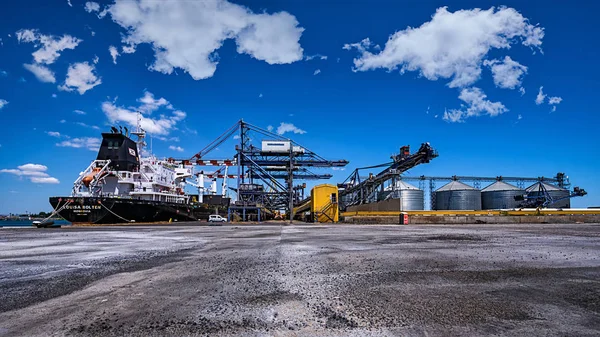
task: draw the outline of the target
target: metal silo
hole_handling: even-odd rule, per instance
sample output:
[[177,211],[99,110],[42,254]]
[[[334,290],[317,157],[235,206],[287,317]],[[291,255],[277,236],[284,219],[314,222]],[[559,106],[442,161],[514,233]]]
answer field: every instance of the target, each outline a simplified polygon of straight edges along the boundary
[[453,181],[440,188],[435,192],[435,210],[481,210],[481,192],[477,189],[473,187],[457,181]]
[[397,180],[395,191],[392,191],[393,184],[389,186],[385,189],[390,192],[389,199],[400,199],[399,203],[402,211],[415,210],[424,210],[424,192],[416,187],[401,180]]
[[522,196],[526,194],[526,191],[517,187],[501,181],[498,181],[488,186],[481,191],[482,209],[501,209],[518,208],[521,201],[515,201],[515,196]]
[[[570,195],[569,191],[560,187],[542,182],[539,182],[532,185],[526,189],[527,195],[529,199],[538,197],[543,198],[543,191],[541,186],[543,185],[547,192],[553,199],[557,199],[566,197]],[[551,204],[546,207],[550,208],[570,208],[570,199],[565,199],[558,202]]]

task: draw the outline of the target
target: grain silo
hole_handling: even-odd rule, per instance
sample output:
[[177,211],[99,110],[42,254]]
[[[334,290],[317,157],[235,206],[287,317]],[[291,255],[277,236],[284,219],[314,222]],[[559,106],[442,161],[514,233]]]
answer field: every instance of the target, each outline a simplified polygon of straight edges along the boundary
[[481,210],[481,192],[475,188],[458,181],[453,181],[440,188],[435,192],[435,210]]
[[[550,196],[554,200],[566,197],[570,195],[569,191],[560,187],[542,182],[537,182],[526,189],[528,199],[532,200],[538,197],[543,200],[544,196],[543,188],[545,188],[547,192]],[[546,207],[551,208],[570,208],[570,199],[567,198],[558,202],[550,204]]]
[[393,185],[388,186],[385,191],[390,192],[388,199],[400,199],[399,202],[402,211],[415,210],[424,210],[424,192],[416,187],[401,180],[397,180],[396,185],[395,191],[392,190]]
[[496,181],[496,182],[488,186],[481,191],[482,209],[504,209],[517,208],[522,201],[515,200],[515,196],[522,196],[526,194],[526,191],[510,184],[500,181]]

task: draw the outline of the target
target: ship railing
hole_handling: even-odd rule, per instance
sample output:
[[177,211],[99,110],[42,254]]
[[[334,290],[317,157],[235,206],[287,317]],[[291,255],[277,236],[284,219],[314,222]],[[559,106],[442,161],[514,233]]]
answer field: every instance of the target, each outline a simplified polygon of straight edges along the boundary
[[94,168],[98,167],[98,165],[103,165],[103,171],[109,165],[110,161],[111,160],[95,160],[90,163],[90,164],[79,176],[74,183],[73,190],[73,195],[80,193],[80,189],[83,184],[83,179],[92,172]]
[[91,173],[91,172],[95,166],[96,160],[95,160],[91,162],[91,163],[79,176],[74,183],[74,185],[76,185],[80,183],[87,174]]
[[111,162],[110,158],[109,160],[103,161],[97,161],[101,166],[104,162],[104,165],[100,171],[94,175],[92,182],[90,184],[90,189],[92,189],[95,187],[96,187],[100,180],[96,178],[99,177],[103,174],[103,173],[107,171],[109,166]]

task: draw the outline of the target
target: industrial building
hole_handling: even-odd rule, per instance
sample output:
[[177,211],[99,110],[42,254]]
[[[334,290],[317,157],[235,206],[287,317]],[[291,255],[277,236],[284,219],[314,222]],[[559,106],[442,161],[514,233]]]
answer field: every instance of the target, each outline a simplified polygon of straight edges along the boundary
[[[430,212],[435,215],[437,211],[477,212],[483,210],[505,210],[527,208],[570,208],[570,198],[585,195],[585,191],[576,187],[571,192],[569,178],[562,172],[553,177],[519,177],[435,176],[404,176],[406,171],[422,164],[427,164],[439,155],[429,143],[422,143],[417,152],[411,153],[409,146],[401,146],[398,154],[390,156],[391,161],[372,166],[356,168],[343,182],[336,185],[318,184],[307,194],[305,180],[327,180],[333,176],[327,173],[314,173],[312,169],[342,167],[348,164],[348,160],[329,160],[290,139],[240,120],[190,159],[184,160],[169,159],[173,163],[185,165],[216,165],[222,167],[214,173],[203,173],[198,188],[202,195],[204,177],[212,179],[210,191],[216,192],[216,178],[223,178],[223,197],[230,189],[236,196],[229,206],[227,214],[229,219],[260,221],[270,219],[296,219],[313,222],[338,222],[344,213],[378,214],[382,212]],[[233,158],[217,159],[206,159],[207,155],[230,138],[239,139]],[[236,187],[228,186],[226,179],[237,179]],[[445,184],[436,190],[437,183]],[[525,184],[533,184],[526,188]]]

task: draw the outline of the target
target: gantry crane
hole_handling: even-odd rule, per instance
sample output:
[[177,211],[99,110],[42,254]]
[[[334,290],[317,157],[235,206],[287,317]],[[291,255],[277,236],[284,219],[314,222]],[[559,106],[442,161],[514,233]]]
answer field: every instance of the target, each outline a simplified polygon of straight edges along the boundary
[[[331,174],[319,174],[312,172],[311,168],[343,167],[349,163],[345,160],[327,160],[290,139],[240,120],[196,154],[191,159],[169,159],[170,163],[182,165],[201,165],[237,166],[237,174],[232,175],[225,173],[223,177],[237,177],[237,184],[235,188],[223,186],[223,192],[229,189],[236,192],[237,198],[234,204],[229,206],[231,211],[243,213],[244,217],[248,213],[268,211],[273,213],[285,210],[289,217],[293,217],[293,204],[303,198],[306,184],[294,185],[294,180],[323,179],[331,179]],[[206,155],[230,138],[239,139],[239,143],[235,148],[236,152],[233,159],[215,160],[205,160]],[[269,142],[275,142],[284,145],[285,150],[265,149],[264,140],[262,146],[254,146],[251,141],[261,137]]]

